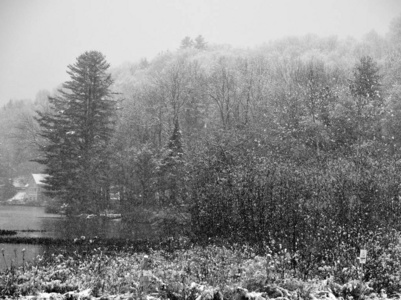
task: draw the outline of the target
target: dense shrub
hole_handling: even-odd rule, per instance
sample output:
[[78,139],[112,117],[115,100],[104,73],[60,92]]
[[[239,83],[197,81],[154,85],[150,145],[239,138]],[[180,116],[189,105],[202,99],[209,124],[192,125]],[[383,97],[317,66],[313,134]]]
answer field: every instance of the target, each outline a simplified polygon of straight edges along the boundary
[[[270,246],[273,254],[287,253],[288,265],[299,277],[308,278],[338,274],[344,283],[353,278],[358,278],[356,258],[361,248],[384,247],[389,243],[386,239],[388,229],[399,229],[399,217],[401,212],[400,193],[400,164],[385,156],[373,158],[369,155],[357,153],[347,156],[328,156],[301,162],[278,157],[257,155],[257,151],[248,145],[246,151],[239,147],[210,147],[198,161],[194,169],[195,178],[191,193],[192,227],[196,236],[205,241],[217,238],[239,243],[247,243],[258,246],[261,253],[265,254],[266,245]],[[374,259],[382,254],[376,253]]]

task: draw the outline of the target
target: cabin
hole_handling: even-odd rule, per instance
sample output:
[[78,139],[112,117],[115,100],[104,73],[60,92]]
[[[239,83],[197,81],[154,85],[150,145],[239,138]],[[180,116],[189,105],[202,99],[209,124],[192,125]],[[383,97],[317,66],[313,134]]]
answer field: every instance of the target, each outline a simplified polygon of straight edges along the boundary
[[28,181],[28,186],[26,189],[26,200],[30,202],[40,203],[44,203],[49,198],[44,194],[45,188],[44,179],[49,175],[45,174],[31,174]]

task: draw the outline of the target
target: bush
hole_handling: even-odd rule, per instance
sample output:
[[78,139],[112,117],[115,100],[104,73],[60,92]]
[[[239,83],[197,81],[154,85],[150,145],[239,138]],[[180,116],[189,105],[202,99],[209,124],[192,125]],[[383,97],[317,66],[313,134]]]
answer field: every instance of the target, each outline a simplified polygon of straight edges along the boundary
[[365,267],[364,268],[364,280],[371,282],[371,286],[377,291],[384,289],[390,294],[393,294],[401,290],[401,251],[400,234],[394,230],[387,230],[383,229],[382,231],[373,236],[369,242],[368,251],[368,259]]
[[[347,157],[325,157],[318,160],[296,161],[275,156],[262,157],[252,148],[245,150],[239,147],[217,145],[215,148],[211,147],[200,156],[193,166],[193,176],[190,196],[192,224],[192,228],[199,241],[224,239],[232,243],[248,243],[258,247],[261,254],[265,254],[265,245],[269,245],[273,254],[282,255],[283,249],[287,249],[285,268],[294,272],[301,278],[325,278],[336,275],[343,283],[353,279],[359,279],[360,273],[357,258],[360,249],[371,242],[373,236],[377,237],[383,233],[383,228],[401,229],[400,225],[401,207],[400,197],[401,165],[386,157],[371,157],[367,155],[351,155]],[[383,244],[375,238],[375,243]]]

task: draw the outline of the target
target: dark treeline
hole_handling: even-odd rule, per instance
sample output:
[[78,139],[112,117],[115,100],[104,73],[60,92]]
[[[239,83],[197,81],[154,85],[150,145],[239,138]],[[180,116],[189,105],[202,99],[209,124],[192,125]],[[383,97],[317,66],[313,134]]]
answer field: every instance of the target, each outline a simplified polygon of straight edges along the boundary
[[[108,206],[113,195],[119,194],[121,210],[126,221],[138,216],[137,209],[157,211],[167,230],[185,230],[200,240],[221,239],[288,250],[302,259],[305,274],[310,260],[332,260],[340,254],[347,259],[346,251],[350,249],[349,258],[360,248],[373,243],[387,231],[400,229],[401,201],[401,163],[400,159],[401,133],[401,17],[392,22],[386,38],[370,31],[362,40],[317,37],[312,35],[279,40],[254,49],[242,50],[225,46],[209,45],[201,36],[194,40],[185,37],[179,50],[161,54],[151,61],[143,60],[134,64],[126,64],[111,70],[113,82],[108,95],[114,99],[113,113],[104,117],[114,126],[113,134],[104,138],[91,150],[85,150],[85,159],[80,161],[71,156],[66,163],[82,171],[79,175],[67,167],[59,182],[69,181],[70,189],[64,189],[60,204],[65,203],[79,211],[98,213]],[[44,117],[53,110],[60,99],[73,99],[59,91],[50,97],[50,102],[39,99],[32,105],[31,114],[19,119],[17,128],[31,128],[26,137],[21,137],[21,130],[15,130],[14,146],[20,149],[34,145],[45,146],[51,135],[43,133]],[[45,163],[43,152],[31,150],[29,158]],[[4,115],[15,109],[16,104],[10,103],[0,112]],[[42,130],[34,121],[42,119]],[[75,134],[70,127],[65,133]],[[73,90],[71,84],[62,88]]]

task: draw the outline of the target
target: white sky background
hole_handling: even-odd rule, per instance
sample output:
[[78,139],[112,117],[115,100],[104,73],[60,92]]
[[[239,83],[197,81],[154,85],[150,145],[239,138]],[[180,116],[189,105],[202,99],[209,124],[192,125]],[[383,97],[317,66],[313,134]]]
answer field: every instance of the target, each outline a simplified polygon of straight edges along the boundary
[[67,65],[75,63],[76,58],[85,51],[97,50],[102,52],[112,67],[117,66],[126,61],[136,61],[145,57],[150,60],[163,51],[177,49],[185,35],[194,38],[200,34],[211,44],[229,44],[236,47],[252,47],[281,37],[293,35],[301,36],[310,33],[314,33],[320,36],[336,35],[340,38],[350,36],[359,38],[373,29],[382,36],[387,32],[390,21],[401,14],[401,0],[226,0],[69,0],[0,0],[0,106],[12,99],[34,99],[37,92],[42,89],[52,90],[64,81],[68,80]]

